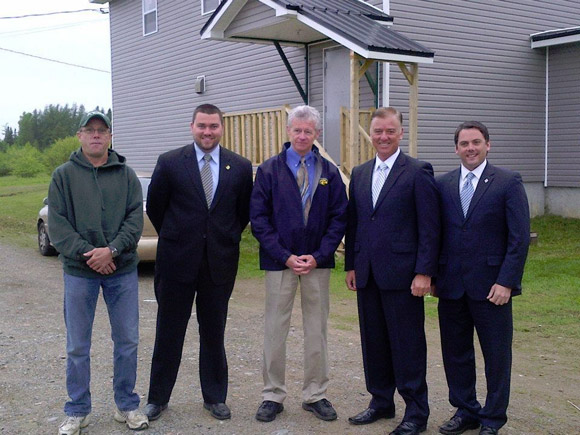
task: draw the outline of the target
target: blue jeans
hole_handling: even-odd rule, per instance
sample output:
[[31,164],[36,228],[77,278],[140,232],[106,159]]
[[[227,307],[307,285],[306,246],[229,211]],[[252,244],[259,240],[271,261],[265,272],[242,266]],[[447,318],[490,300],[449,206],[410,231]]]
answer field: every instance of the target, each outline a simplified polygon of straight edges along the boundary
[[98,296],[101,286],[108,312],[114,349],[114,374],[113,383],[115,403],[121,411],[130,411],[138,408],[140,400],[138,395],[133,391],[136,383],[137,351],[139,338],[138,327],[139,314],[138,307],[138,277],[137,270],[133,272],[93,279],[74,276],[64,273],[64,317],[67,330],[67,391],[70,398],[63,408],[67,416],[85,416],[91,412],[90,376],[90,354],[92,330]]

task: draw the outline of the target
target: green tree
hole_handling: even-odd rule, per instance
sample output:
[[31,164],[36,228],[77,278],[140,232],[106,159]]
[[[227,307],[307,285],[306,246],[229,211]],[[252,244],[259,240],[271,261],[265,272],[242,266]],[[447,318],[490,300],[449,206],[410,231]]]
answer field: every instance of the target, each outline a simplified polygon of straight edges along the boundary
[[38,174],[45,172],[45,167],[42,161],[42,155],[38,149],[28,143],[23,146],[10,146],[6,153],[11,170],[11,174],[21,177],[32,177]]
[[77,136],[70,136],[65,138],[57,140],[57,141],[44,151],[44,163],[49,173],[51,173],[59,166],[69,160],[71,153],[79,148],[80,146]]

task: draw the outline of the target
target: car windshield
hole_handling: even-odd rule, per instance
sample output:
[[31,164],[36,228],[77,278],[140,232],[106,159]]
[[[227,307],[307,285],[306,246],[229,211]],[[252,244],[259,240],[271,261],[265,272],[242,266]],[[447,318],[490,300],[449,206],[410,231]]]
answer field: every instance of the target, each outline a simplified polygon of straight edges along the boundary
[[146,177],[139,177],[139,180],[141,184],[143,197],[143,201],[146,201],[148,189],[148,187],[150,183],[150,178]]

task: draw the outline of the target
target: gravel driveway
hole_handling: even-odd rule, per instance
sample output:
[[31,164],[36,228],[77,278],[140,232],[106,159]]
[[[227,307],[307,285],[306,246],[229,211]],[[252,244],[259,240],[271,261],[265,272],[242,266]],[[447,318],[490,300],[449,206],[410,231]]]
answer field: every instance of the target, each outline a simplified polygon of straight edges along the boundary
[[[231,302],[226,338],[230,375],[228,403],[232,411],[232,420],[217,422],[204,409],[199,387],[197,351],[198,343],[196,320],[192,319],[186,341],[181,369],[168,411],[145,432],[151,434],[366,434],[387,433],[399,423],[403,404],[397,395],[397,417],[393,420],[382,420],[370,426],[353,427],[346,420],[367,406],[369,399],[364,384],[358,327],[331,318],[329,333],[329,358],[331,366],[331,380],[328,394],[340,417],[335,422],[323,422],[301,409],[302,349],[302,330],[299,310],[295,310],[289,339],[287,372],[288,394],[284,412],[272,423],[256,422],[254,415],[260,402],[263,311],[263,284],[261,279],[238,281]],[[57,258],[42,257],[36,252],[0,244],[0,429],[1,434],[38,434],[55,433],[63,416],[62,407],[66,399],[65,378],[65,330],[62,315],[62,269]],[[577,355],[566,355],[553,363],[541,364],[531,347],[521,345],[521,352],[516,346],[511,403],[508,423],[502,434],[579,434],[580,413],[567,402],[578,403],[580,386]],[[99,434],[131,433],[125,426],[113,421],[112,378],[112,346],[105,306],[100,298],[93,333],[92,366],[92,388],[93,410],[91,424],[84,433]],[[149,266],[140,269],[140,341],[137,391],[145,404],[155,329],[156,305],[153,292],[153,268]],[[429,353],[428,378],[430,393],[431,417],[426,435],[436,434],[438,425],[451,415],[440,352],[436,321],[430,319],[427,324]],[[355,301],[331,302],[331,314],[355,315]],[[484,382],[480,372],[477,385],[482,395]],[[544,353],[556,352],[558,345]]]

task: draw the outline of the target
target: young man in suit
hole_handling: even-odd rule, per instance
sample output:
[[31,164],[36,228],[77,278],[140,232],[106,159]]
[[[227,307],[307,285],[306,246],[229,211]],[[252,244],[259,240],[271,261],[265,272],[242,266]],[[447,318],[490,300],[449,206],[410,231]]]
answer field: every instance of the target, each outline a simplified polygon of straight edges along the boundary
[[331,403],[326,398],[329,373],[327,357],[327,322],[329,311],[329,287],[330,271],[335,265],[334,254],[344,234],[346,222],[346,190],[337,168],[321,156],[314,142],[321,131],[321,117],[317,110],[309,106],[300,106],[290,111],[287,129],[290,142],[285,143],[280,154],[269,159],[258,168],[251,203],[251,219],[252,231],[260,244],[260,268],[266,270],[265,327],[263,362],[264,387],[262,393],[263,400],[256,414],[256,419],[265,422],[273,421],[282,410],[287,391],[285,383],[286,345],[294,299],[298,285],[300,286],[304,331],[304,358],[303,409],[326,421],[334,420],[338,417]]
[[205,408],[217,419],[228,419],[231,415],[226,402],[228,375],[224,338],[228,305],[237,273],[241,235],[249,220],[249,202],[252,186],[252,166],[250,161],[218,145],[223,133],[223,119],[221,111],[213,105],[203,104],[195,109],[190,127],[194,140],[192,144],[162,154],[159,158],[151,180],[147,198],[147,213],[159,236],[155,274],[155,292],[158,305],[156,338],[152,362],[148,403],[145,410],[150,420],[156,420],[167,407],[178,373],[187,326],[195,299],[200,338],[200,379]]
[[398,147],[403,135],[402,114],[393,107],[376,109],[371,118],[370,135],[377,153],[375,158],[355,168],[351,176],[346,237],[346,282],[349,289],[357,292],[362,347],[366,384],[372,398],[368,408],[348,420],[351,424],[360,425],[372,423],[381,418],[395,418],[394,392],[396,388],[405,401],[406,408],[402,421],[391,435],[412,435],[425,431],[429,413],[426,378],[426,343],[424,327],[424,295],[430,292],[431,278],[436,273],[440,226],[438,197],[433,176],[432,166],[403,154]]
[[[486,159],[490,146],[488,129],[481,122],[463,122],[455,132],[455,151],[461,161],[461,167],[436,179],[440,193],[442,213],[442,242],[436,286],[443,359],[449,390],[449,402],[457,408],[456,414],[439,428],[440,433],[449,435],[460,434],[467,430],[481,427],[480,435],[494,435],[506,422],[510,388],[513,326],[511,297],[521,294],[521,283],[529,242],[530,221],[527,197],[519,174],[490,164]],[[474,328],[477,332],[485,363],[487,393],[485,405],[481,406],[476,397],[476,373],[473,336]]]

